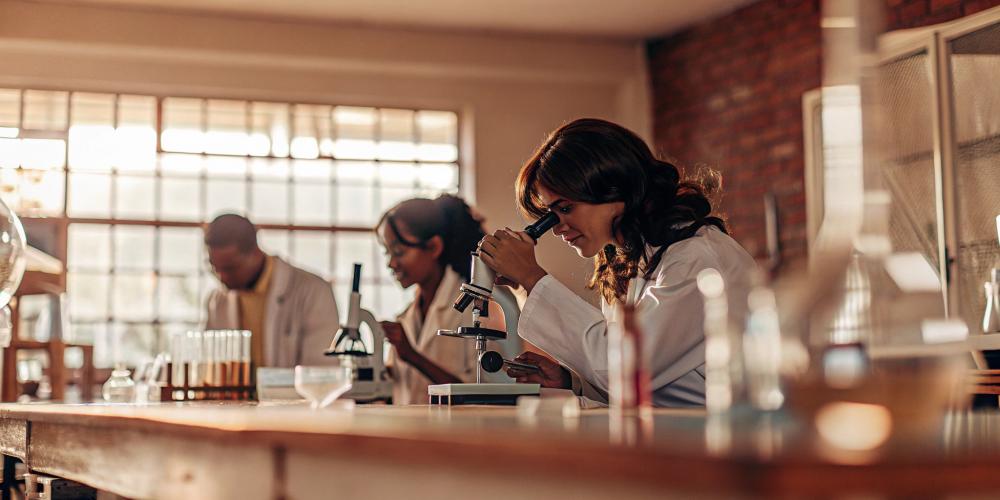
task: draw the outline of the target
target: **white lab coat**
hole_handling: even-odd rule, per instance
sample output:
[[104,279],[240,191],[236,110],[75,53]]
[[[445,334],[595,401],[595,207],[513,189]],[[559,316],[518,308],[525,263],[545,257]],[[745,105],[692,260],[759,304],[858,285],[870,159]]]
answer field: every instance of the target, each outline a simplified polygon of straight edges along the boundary
[[[476,358],[473,341],[459,338],[435,335],[438,329],[454,330],[461,326],[472,324],[471,307],[463,314],[454,309],[453,304],[459,294],[462,283],[462,277],[448,266],[428,309],[426,317],[421,321],[417,300],[413,301],[397,319],[414,349],[464,382],[475,382]],[[393,404],[428,404],[428,386],[432,382],[416,368],[400,359],[394,347],[389,345],[387,365],[392,366],[394,374]]]
[[[329,363],[329,358],[324,355],[339,328],[338,312],[331,285],[320,277],[291,265],[276,256],[273,260],[274,267],[265,305],[264,326],[265,365],[275,367],[293,367],[297,365],[313,365]],[[206,329],[236,329],[240,328],[238,295],[236,291],[221,288],[212,292],[208,299]]]
[[[731,311],[737,320],[746,315],[746,300],[755,263],[751,256],[733,239],[713,226],[699,228],[694,236],[671,245],[649,279],[635,278],[629,287],[636,307],[637,322],[642,331],[652,384],[654,405],[662,407],[691,407],[705,405],[703,300],[696,284],[697,273],[706,268],[716,268],[725,280]],[[617,321],[613,308],[604,303],[599,311],[551,276],[545,276],[534,286],[524,306],[519,323],[519,335],[545,351],[574,373],[573,391],[600,402],[607,402],[608,382],[608,358],[607,325]]]

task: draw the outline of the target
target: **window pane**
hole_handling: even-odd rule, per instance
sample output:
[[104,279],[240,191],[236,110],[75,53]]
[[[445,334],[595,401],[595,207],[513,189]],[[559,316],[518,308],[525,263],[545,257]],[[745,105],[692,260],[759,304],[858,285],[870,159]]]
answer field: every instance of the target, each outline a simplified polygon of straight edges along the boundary
[[288,258],[290,254],[290,240],[288,231],[274,230],[262,230],[258,231],[258,243],[264,251],[270,255],[276,255],[284,258]]
[[203,167],[203,161],[201,156],[178,154],[164,154],[160,156],[160,168],[164,175],[173,176],[195,176],[201,174]]
[[422,187],[445,191],[452,190],[458,187],[458,170],[457,165],[453,164],[421,164],[418,173],[419,185]]
[[201,228],[162,227],[159,233],[159,270],[165,274],[192,274],[196,276],[201,266],[203,246],[203,236]]
[[69,131],[69,164],[71,169],[106,170],[110,168],[110,152],[114,146],[114,94],[97,94],[75,93],[72,98],[72,124]]
[[71,224],[68,228],[68,266],[70,270],[85,270],[106,271],[111,269],[111,235],[110,226],[93,224]]
[[112,152],[115,146],[115,129],[109,125],[82,124],[72,126],[69,132],[69,167],[73,170],[90,170],[107,171],[111,169]]
[[287,183],[277,182],[257,181],[252,186],[252,205],[249,217],[255,222],[267,222],[283,224],[289,223],[289,202],[288,195],[289,187]]
[[380,214],[383,213],[397,204],[402,201],[413,197],[414,193],[411,189],[406,188],[382,187],[378,189],[379,197],[379,207],[376,213]]
[[382,186],[401,186],[411,188],[416,186],[418,171],[416,165],[405,163],[384,163],[379,165],[379,181]]
[[159,343],[157,332],[153,324],[116,322],[112,323],[110,335],[97,339],[95,343],[94,352],[96,366],[111,366],[116,363],[122,363],[128,366],[135,366],[154,357]]
[[[221,285],[212,273],[203,273],[199,275],[199,304],[206,304],[208,300],[209,295],[215,291],[220,289]],[[201,307],[199,311],[199,321],[204,322],[206,318],[206,312],[204,307]]]
[[373,186],[362,186],[340,185],[337,190],[337,212],[336,224],[340,226],[362,226],[373,227],[382,213],[375,211],[375,191]]
[[303,184],[297,183],[293,185],[294,206],[293,219],[294,223],[304,225],[330,225],[331,218],[331,186],[320,181],[315,184]]
[[374,289],[377,293],[378,299],[377,311],[375,311],[376,317],[386,317],[393,318],[402,312],[412,300],[412,291],[416,288],[411,286],[410,290],[404,290],[398,286],[395,282],[390,283],[382,283],[375,285],[370,285],[368,289]]
[[295,264],[320,276],[326,278],[330,278],[331,254],[331,236],[330,232],[306,231],[298,231],[294,233],[294,242],[292,260]]
[[17,139],[12,139],[0,138],[0,168],[16,168],[20,166],[21,152],[21,140]]
[[161,140],[161,147],[166,151],[201,153],[204,149],[203,118],[202,119],[203,103],[202,99],[172,98],[165,98],[163,102],[163,128]]
[[215,157],[209,156],[204,161],[205,169],[209,178],[245,178],[247,171],[247,162],[245,158],[235,157]]
[[242,180],[228,180],[210,179],[206,181],[207,194],[206,192],[206,203],[205,220],[210,221],[215,217],[223,213],[233,213],[242,214],[246,212],[246,183]]
[[209,153],[243,155],[250,154],[250,141],[247,133],[248,123],[247,104],[242,101],[220,100],[209,100],[207,104],[208,108],[208,131],[205,138],[205,151]]
[[199,318],[201,304],[199,298],[198,275],[196,273],[186,276],[161,276],[158,283],[159,304],[159,318],[174,321],[187,321],[196,322]]
[[14,136],[14,132],[20,125],[20,90],[14,89],[0,89],[0,128],[8,130],[0,130],[0,137],[10,137]]
[[85,93],[78,92],[73,94],[72,98],[71,111],[72,125],[91,125],[114,126],[114,116],[115,96],[111,94]]
[[61,140],[37,139],[23,139],[21,142],[21,158],[20,162],[22,167],[33,169],[60,169],[64,166],[66,150],[65,141]]
[[375,127],[377,116],[375,108],[366,108],[338,106],[333,111],[336,134],[336,140],[334,144],[334,153],[337,158],[350,159],[371,159],[376,157],[375,132]]
[[108,302],[110,277],[106,274],[100,274],[77,272],[70,271],[67,278],[67,293],[70,312],[72,320],[104,320],[109,314]]
[[106,334],[108,326],[104,321],[96,323],[90,322],[81,322],[73,321],[70,325],[70,330],[67,337],[64,338],[65,342],[69,343],[85,345],[94,345],[96,339]]
[[153,273],[119,273],[114,275],[112,293],[113,306],[112,310],[116,319],[135,320],[147,321],[153,319],[154,292],[155,282]]
[[120,95],[118,101],[118,127],[137,127],[155,129],[156,121],[156,99],[150,96]]
[[114,230],[115,250],[115,264],[116,270],[152,270],[154,261],[154,237],[155,231],[152,226],[116,226]]
[[377,169],[376,164],[372,162],[363,162],[340,161],[335,162],[336,168],[336,178],[339,184],[372,185],[376,179]]
[[320,154],[320,141],[325,141],[327,150],[332,150],[332,146],[329,142],[331,119],[330,106],[304,105],[295,105],[294,110],[294,134],[290,146],[291,157],[304,159],[317,158]]
[[24,128],[38,130],[66,130],[67,124],[68,92],[27,90],[24,93]]
[[362,277],[366,280],[371,277],[374,266],[375,244],[374,236],[370,233],[351,233],[345,232],[335,234],[335,263],[334,276],[336,281],[350,281],[353,275],[353,263],[362,263]]
[[109,176],[105,174],[88,174],[72,173],[70,175],[68,215],[72,217],[110,217],[111,212],[110,201],[111,182]]
[[181,179],[161,178],[160,216],[164,220],[189,221],[199,220],[201,203],[200,179]]
[[281,157],[287,157],[289,153],[289,108],[285,104],[253,102],[252,107],[252,132],[250,142],[250,154],[256,156],[264,156],[271,155]]
[[19,211],[21,206],[20,185],[20,171],[4,168],[0,170],[0,194],[2,194],[3,200],[6,204],[17,212]]
[[449,162],[454,162],[458,160],[457,137],[457,115],[452,112],[426,111],[418,111],[417,118],[419,143],[417,153],[418,159],[422,161]]
[[145,219],[152,219],[154,215],[155,189],[155,177],[119,176],[116,179],[116,192],[115,215],[120,218]]
[[63,209],[64,175],[62,171],[21,170],[19,186],[19,212],[21,216],[44,215],[60,215]]
[[250,167],[253,178],[258,179],[271,179],[278,180],[287,179],[291,170],[289,161],[284,159],[250,159]]
[[377,148],[377,157],[381,159],[402,160],[410,160],[416,158],[416,146],[414,142],[414,112],[409,110],[382,109],[380,113],[380,138]]
[[337,202],[336,221],[337,225],[346,226],[356,225],[363,226],[373,226],[381,214],[376,212],[374,183],[377,169],[374,163],[362,162],[342,162],[336,162],[337,192]]
[[111,155],[112,165],[120,171],[133,172],[137,171],[146,172],[152,172],[156,166],[156,133],[152,127],[136,125],[120,125],[114,135],[114,147]]
[[294,160],[292,166],[295,179],[320,180],[326,181],[332,177],[334,167],[331,161],[321,160],[312,161],[304,160]]

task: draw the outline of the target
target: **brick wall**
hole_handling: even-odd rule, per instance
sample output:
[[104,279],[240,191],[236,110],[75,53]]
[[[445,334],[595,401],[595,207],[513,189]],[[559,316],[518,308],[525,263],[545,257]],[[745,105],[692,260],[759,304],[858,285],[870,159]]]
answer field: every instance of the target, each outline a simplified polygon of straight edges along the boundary
[[[663,39],[649,41],[648,50],[653,92],[655,149],[689,167],[704,162],[723,173],[725,192],[721,208],[727,217],[735,237],[757,258],[765,255],[763,195],[770,190],[776,193],[780,216],[782,256],[791,261],[806,255],[806,228],[801,94],[821,85],[821,0],[762,0],[723,17],[708,21]],[[886,24],[889,31],[941,23],[998,5],[1000,0],[886,0]]]

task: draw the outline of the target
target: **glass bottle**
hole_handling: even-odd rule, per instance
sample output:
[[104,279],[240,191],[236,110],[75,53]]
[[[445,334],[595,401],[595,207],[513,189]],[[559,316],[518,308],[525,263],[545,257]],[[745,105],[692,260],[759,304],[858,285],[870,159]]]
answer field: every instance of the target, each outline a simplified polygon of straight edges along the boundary
[[135,384],[131,377],[130,371],[123,365],[120,364],[116,366],[108,380],[103,384],[102,391],[103,399],[108,402],[119,403],[127,403],[133,401],[135,390]]

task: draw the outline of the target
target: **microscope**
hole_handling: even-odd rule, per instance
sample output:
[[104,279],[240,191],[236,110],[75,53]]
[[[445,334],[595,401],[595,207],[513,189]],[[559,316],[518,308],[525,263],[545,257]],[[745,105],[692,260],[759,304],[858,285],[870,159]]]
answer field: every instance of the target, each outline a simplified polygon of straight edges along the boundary
[[[384,401],[392,398],[392,383],[387,369],[384,364],[383,349],[385,335],[380,325],[371,312],[360,307],[361,296],[360,291],[361,264],[355,263],[354,268],[352,286],[346,323],[344,323],[325,355],[338,357],[345,365],[353,367],[354,379],[351,389],[342,396],[360,402]],[[360,324],[366,324],[372,333],[373,349],[369,352],[361,334]]]
[[[535,367],[506,360],[499,352],[486,350],[487,342],[503,340],[509,336],[515,338],[519,312],[515,298],[507,287],[494,287],[496,272],[483,262],[477,250],[472,255],[470,282],[462,285],[454,308],[462,313],[472,305],[472,326],[461,326],[456,330],[438,330],[437,335],[462,338],[474,341],[477,355],[476,383],[442,384],[429,386],[428,390],[431,404],[494,404],[513,405],[520,396],[530,395],[537,396],[541,390],[539,384],[482,383],[483,371],[490,373],[498,372],[505,365],[531,369]],[[481,318],[488,317],[490,300],[496,301],[503,311],[507,332],[481,327]],[[551,212],[525,228],[525,232],[535,241],[559,222],[558,214]]]

